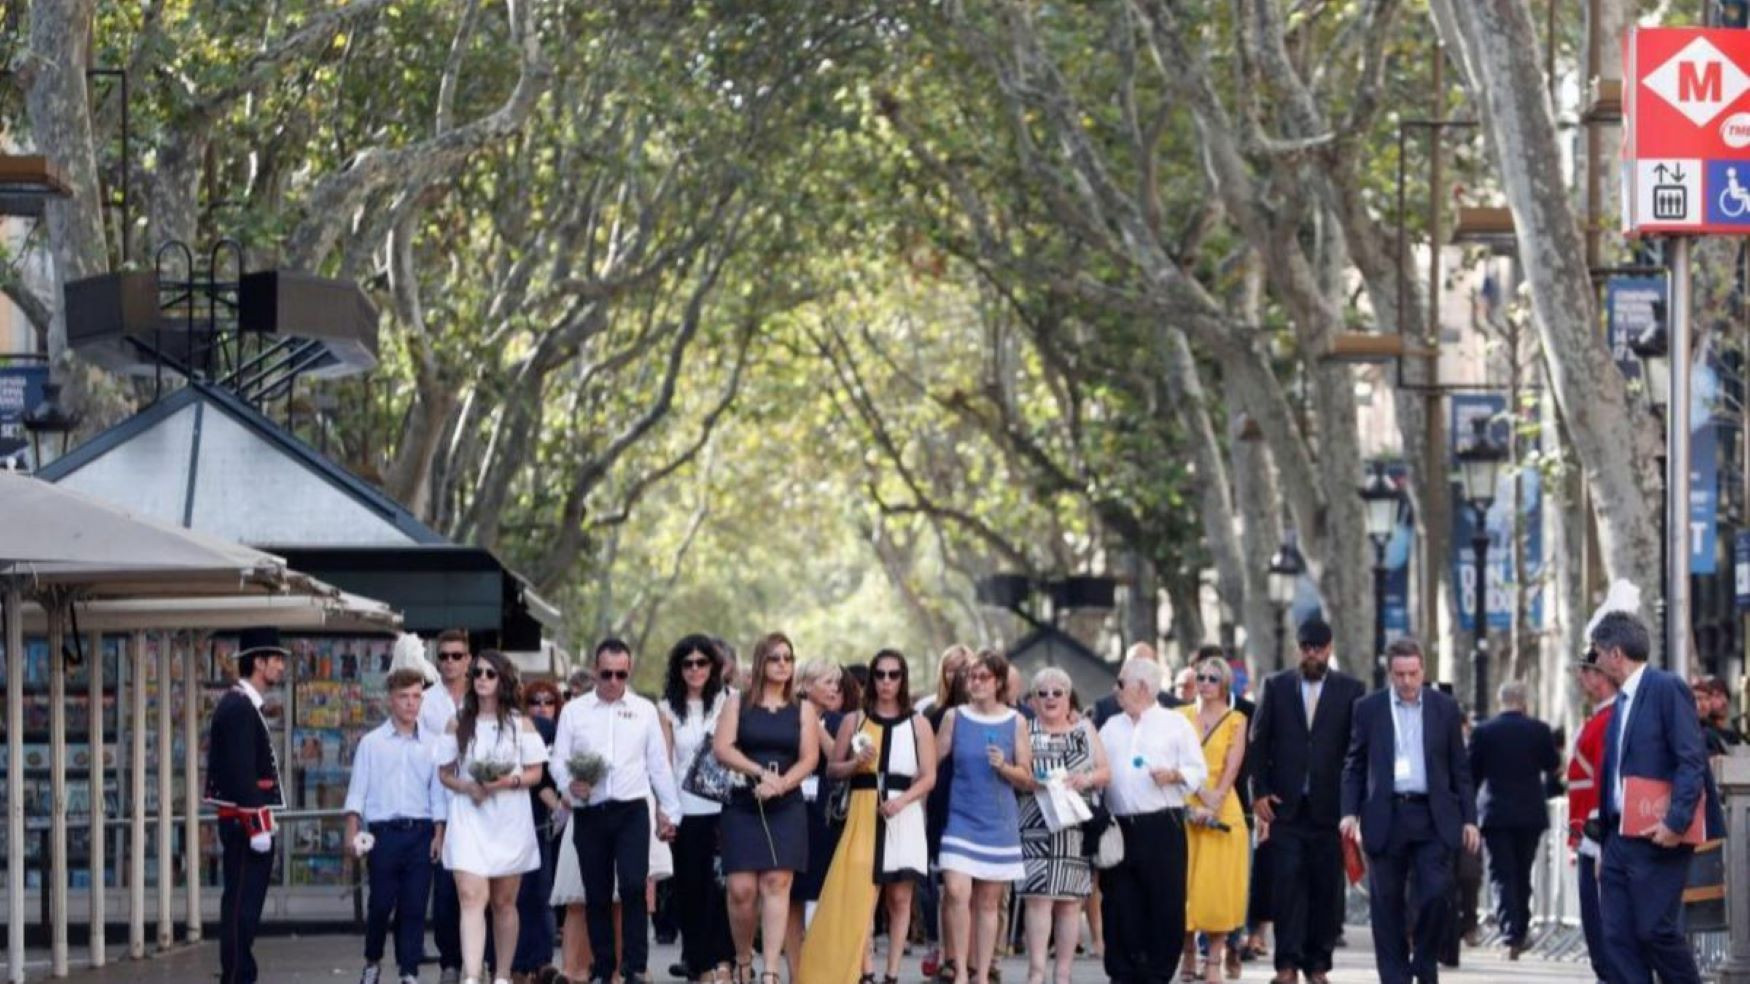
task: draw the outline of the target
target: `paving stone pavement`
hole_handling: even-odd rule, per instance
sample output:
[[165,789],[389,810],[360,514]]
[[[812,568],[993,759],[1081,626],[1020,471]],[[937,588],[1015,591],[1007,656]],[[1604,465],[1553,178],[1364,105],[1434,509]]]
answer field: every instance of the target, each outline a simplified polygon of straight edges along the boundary
[[[359,979],[362,941],[357,935],[269,936],[257,942],[256,954],[261,973],[260,984],[348,984]],[[131,984],[135,982],[172,982],[199,984],[217,977],[217,954],[211,941],[181,948],[151,959],[136,962],[124,958],[98,970],[84,966],[83,955],[75,948],[76,964],[67,980],[76,984]],[[1509,963],[1503,950],[1466,949],[1461,970],[1442,969],[1442,981],[1448,984],[1516,982],[1592,982],[1582,963],[1550,961],[1529,956]],[[1370,984],[1376,980],[1368,930],[1352,926],[1346,930],[1348,945],[1337,951],[1338,964],[1330,978],[1336,984]],[[679,957],[676,946],[654,946],[651,958],[654,982],[670,981],[665,969]],[[1004,984],[1024,984],[1027,968],[1022,958],[1010,958],[1001,965]],[[1086,957],[1075,964],[1075,980],[1089,982],[1105,980],[1098,962]],[[26,976],[31,982],[48,979],[46,952],[32,950]],[[1245,964],[1241,981],[1264,982],[1272,975],[1264,962]],[[914,948],[914,956],[906,962],[905,984],[915,984],[923,980],[918,964],[923,952]],[[428,984],[437,980],[436,968],[426,968],[420,979]],[[392,968],[386,964],[384,981],[393,981]]]

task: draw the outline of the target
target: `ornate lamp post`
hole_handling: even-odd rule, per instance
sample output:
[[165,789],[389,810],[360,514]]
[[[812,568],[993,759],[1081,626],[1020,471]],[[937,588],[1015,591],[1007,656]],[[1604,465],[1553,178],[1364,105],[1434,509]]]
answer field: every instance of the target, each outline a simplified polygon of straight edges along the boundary
[[1385,686],[1383,655],[1385,647],[1386,550],[1394,530],[1398,524],[1405,504],[1404,495],[1387,474],[1385,461],[1372,462],[1372,472],[1358,492],[1364,502],[1367,535],[1374,548],[1374,624],[1373,684],[1376,690]]
[[1472,546],[1475,568],[1474,591],[1473,708],[1479,718],[1485,715],[1488,701],[1488,660],[1487,554],[1489,543],[1487,518],[1507,457],[1507,449],[1491,439],[1488,417],[1478,417],[1473,420],[1474,435],[1470,444],[1456,454],[1460,465],[1461,485],[1466,504],[1472,514]]
[[1306,570],[1304,559],[1298,549],[1294,532],[1286,531],[1282,542],[1272,558],[1267,571],[1267,584],[1270,601],[1276,611],[1276,628],[1277,632],[1276,649],[1278,661],[1282,658],[1286,642],[1286,614],[1294,599],[1300,578]]

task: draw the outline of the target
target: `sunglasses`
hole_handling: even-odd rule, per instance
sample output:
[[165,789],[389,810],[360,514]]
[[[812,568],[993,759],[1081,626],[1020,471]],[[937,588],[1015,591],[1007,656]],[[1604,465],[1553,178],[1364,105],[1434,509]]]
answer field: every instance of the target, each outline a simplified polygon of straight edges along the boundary
[[597,680],[628,680],[630,675],[630,670],[597,670]]
[[1065,691],[1061,689],[1040,689],[1035,692],[1035,696],[1041,700],[1052,699],[1059,699],[1065,696]]
[[499,678],[499,673],[495,670],[489,667],[477,667],[470,670],[469,674],[472,679],[480,679],[495,680]]
[[1201,684],[1220,684],[1224,682],[1221,676],[1209,674],[1198,674],[1196,677],[1197,682]]
[[465,651],[440,651],[438,654],[438,659],[445,662],[465,660],[469,658],[469,654]]
[[903,671],[896,669],[882,669],[872,671],[871,675],[874,680],[881,681],[898,681],[902,679]]
[[531,699],[529,703],[534,706],[553,706],[557,703],[552,697],[537,697]]
[[1303,653],[1315,653],[1326,647],[1319,645],[1303,643],[1299,645],[1299,650]]
[[977,671],[968,674],[968,680],[974,682],[984,682],[994,680],[996,676],[988,671]]
[[691,658],[685,659],[681,662],[682,668],[688,670],[705,669],[711,665],[711,660],[708,658]]
[[795,662],[794,654],[781,652],[769,654],[766,659],[768,663],[782,663],[789,664]]

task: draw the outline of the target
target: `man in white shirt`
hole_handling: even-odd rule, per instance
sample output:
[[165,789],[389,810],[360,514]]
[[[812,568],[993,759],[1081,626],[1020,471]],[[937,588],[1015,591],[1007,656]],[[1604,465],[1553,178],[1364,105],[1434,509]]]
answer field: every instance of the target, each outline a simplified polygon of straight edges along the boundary
[[[437,665],[441,682],[425,690],[419,712],[419,731],[433,737],[443,735],[462,704],[469,686],[468,671],[473,659],[467,630],[453,627],[444,631],[437,638]],[[462,964],[460,933],[460,908],[453,874],[443,867],[440,860],[434,859],[432,886],[432,932],[439,956],[440,984],[459,984]]]
[[1105,971],[1116,984],[1168,979],[1180,961],[1184,935],[1186,896],[1185,804],[1188,796],[1206,780],[1208,771],[1196,730],[1183,715],[1160,707],[1157,700],[1162,678],[1161,666],[1154,660],[1132,657],[1121,668],[1117,695],[1120,711],[1099,729],[1113,771],[1106,802],[1123,836],[1124,856],[1118,865],[1100,873],[1105,901],[1103,916],[1106,940]]
[[[416,668],[402,668],[391,673],[386,683],[391,718],[361,738],[355,751],[346,803],[346,843],[355,856],[367,859],[370,887],[365,943],[365,965],[359,984],[376,984],[392,915],[401,914],[396,929],[396,954],[401,984],[416,984],[423,949],[424,915],[435,860],[440,856],[448,795],[439,781],[432,753],[432,737],[419,723],[425,676]],[[360,842],[361,822],[375,843]]]
[[[594,961],[592,979],[607,982],[617,971],[625,981],[643,980],[648,959],[647,912],[642,904],[622,905],[621,928],[625,950],[616,967],[611,901],[617,881],[626,900],[641,899],[648,873],[650,828],[649,799],[656,798],[658,836],[666,840],[674,835],[673,819],[681,816],[678,791],[655,704],[628,689],[634,659],[626,642],[611,638],[599,643],[594,654],[596,685],[592,693],[565,705],[558,723],[550,766],[555,782],[575,812],[572,827],[587,903],[587,918]],[[585,752],[602,757],[606,771],[595,786],[571,776],[570,759]]]

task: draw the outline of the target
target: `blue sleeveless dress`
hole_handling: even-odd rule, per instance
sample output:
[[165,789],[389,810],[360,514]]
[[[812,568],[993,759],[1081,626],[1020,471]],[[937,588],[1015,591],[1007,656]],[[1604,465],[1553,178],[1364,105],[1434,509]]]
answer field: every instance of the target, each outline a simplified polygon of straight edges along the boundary
[[983,881],[1018,881],[1025,876],[1020,837],[1019,812],[1016,792],[989,764],[986,748],[992,745],[1002,748],[1007,761],[1015,762],[1016,711],[1007,708],[994,717],[983,717],[964,704],[956,709],[951,755],[954,778],[948,801],[948,816],[941,843],[940,868],[961,872]]

